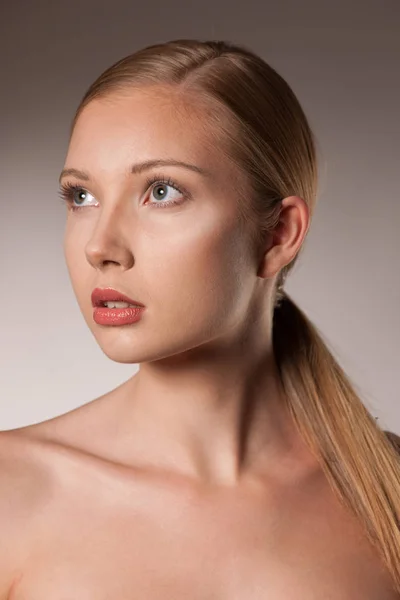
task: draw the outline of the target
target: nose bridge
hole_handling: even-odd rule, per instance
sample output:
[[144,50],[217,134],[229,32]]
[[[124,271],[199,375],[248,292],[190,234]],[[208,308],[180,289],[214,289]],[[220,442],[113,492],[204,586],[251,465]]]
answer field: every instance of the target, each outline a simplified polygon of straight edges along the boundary
[[97,266],[101,263],[108,261],[123,263],[130,261],[131,253],[130,242],[133,230],[132,215],[129,209],[129,204],[119,201],[99,209],[99,215],[89,240],[86,246],[86,254],[89,261],[93,266]]

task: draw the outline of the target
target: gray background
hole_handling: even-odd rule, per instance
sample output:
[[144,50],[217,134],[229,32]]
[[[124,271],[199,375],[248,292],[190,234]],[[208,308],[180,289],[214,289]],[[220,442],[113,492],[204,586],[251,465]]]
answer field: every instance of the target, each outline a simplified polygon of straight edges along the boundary
[[300,261],[285,287],[323,333],[328,344],[352,380],[364,403],[383,427],[400,433],[399,379],[400,363],[400,286],[399,267],[400,245],[400,202],[398,181],[400,165],[400,0],[325,2],[320,0],[234,3],[226,1],[188,2],[58,1],[12,1],[0,6],[1,88],[0,102],[1,136],[0,264],[1,268],[0,429],[9,429],[47,419],[82,405],[121,383],[137,370],[137,365],[115,364],[102,353],[80,314],[69,281],[62,250],[65,211],[57,194],[57,180],[65,160],[69,124],[79,101],[92,81],[109,65],[143,46],[176,38],[223,39],[245,44],[257,52],[286,79],[300,100],[318,140],[321,156],[319,202]]

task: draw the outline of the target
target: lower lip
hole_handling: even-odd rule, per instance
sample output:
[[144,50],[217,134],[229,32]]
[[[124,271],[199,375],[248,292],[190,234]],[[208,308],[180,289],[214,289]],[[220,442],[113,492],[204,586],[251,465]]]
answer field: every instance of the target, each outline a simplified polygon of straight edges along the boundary
[[93,313],[93,320],[100,325],[107,325],[116,326],[130,324],[137,322],[141,318],[144,308],[144,307],[111,308],[104,307],[95,307]]

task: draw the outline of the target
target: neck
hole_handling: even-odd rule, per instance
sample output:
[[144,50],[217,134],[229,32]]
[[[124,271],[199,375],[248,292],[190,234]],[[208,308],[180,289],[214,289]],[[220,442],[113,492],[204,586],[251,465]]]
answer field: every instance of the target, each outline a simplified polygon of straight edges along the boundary
[[119,430],[112,443],[115,452],[127,462],[146,468],[170,472],[201,481],[234,486],[245,477],[263,472],[271,461],[276,462],[277,456],[285,451],[289,443],[288,416],[284,407],[282,390],[271,346],[265,352],[265,344],[263,351],[250,353],[240,348],[232,351],[212,352],[209,348],[190,352],[165,359],[141,364],[138,373],[114,391],[114,400],[108,421],[109,431]]

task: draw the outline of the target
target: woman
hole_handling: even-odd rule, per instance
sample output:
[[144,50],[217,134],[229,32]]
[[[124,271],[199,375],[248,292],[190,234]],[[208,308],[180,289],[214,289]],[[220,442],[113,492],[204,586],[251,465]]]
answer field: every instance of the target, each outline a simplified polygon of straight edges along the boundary
[[395,434],[382,431],[362,403],[314,325],[283,290],[284,280],[295,264],[307,234],[317,195],[316,144],[303,110],[288,84],[262,59],[242,46],[216,41],[177,40],[144,48],[107,69],[90,87],[76,113],[60,185],[67,212],[64,250],[73,288],[86,322],[104,353],[114,362],[139,364],[139,371],[121,386],[68,413],[38,424],[1,433],[2,489],[7,491],[1,501],[1,590],[4,598],[47,598],[224,599],[317,599],[386,600],[400,597],[400,467]]

